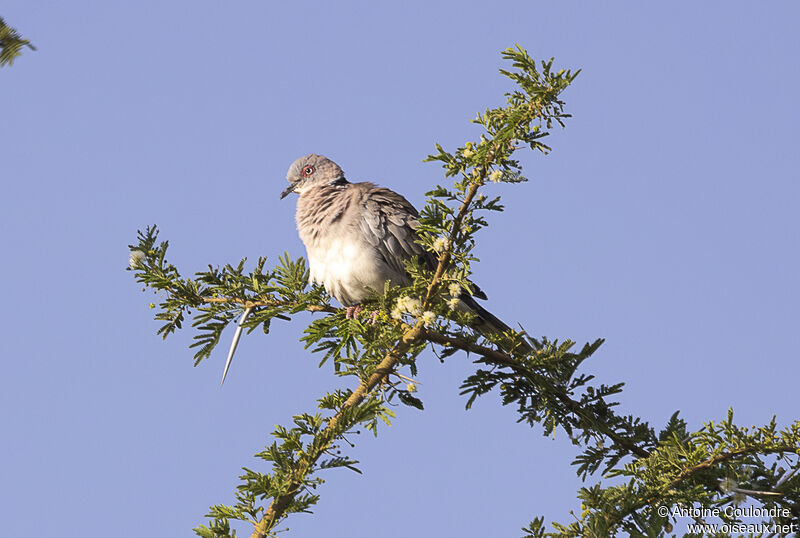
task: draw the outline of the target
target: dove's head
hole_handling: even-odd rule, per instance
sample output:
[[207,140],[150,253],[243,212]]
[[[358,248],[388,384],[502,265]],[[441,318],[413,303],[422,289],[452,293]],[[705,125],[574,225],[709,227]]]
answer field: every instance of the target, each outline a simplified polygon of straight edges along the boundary
[[346,181],[342,169],[334,162],[323,156],[315,154],[310,154],[294,161],[287,172],[287,180],[289,183],[289,187],[281,193],[281,199],[292,192],[301,193],[308,189],[319,186],[338,183]]

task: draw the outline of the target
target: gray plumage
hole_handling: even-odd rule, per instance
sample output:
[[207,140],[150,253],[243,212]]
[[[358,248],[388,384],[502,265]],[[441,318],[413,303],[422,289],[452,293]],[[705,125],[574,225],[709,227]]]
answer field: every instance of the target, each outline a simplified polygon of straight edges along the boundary
[[[339,165],[320,155],[310,154],[295,161],[287,172],[288,188],[282,192],[281,199],[293,192],[299,194],[296,216],[298,232],[306,247],[312,282],[324,286],[327,292],[348,308],[348,316],[353,308],[376,293],[382,293],[387,282],[398,287],[411,284],[404,263],[415,256],[432,270],[436,267],[437,259],[415,241],[419,224],[417,211],[403,196],[369,182],[349,183]],[[474,298],[486,299],[486,294],[473,284],[473,295],[463,291],[459,297],[458,309],[476,314],[472,327],[483,334],[510,332],[508,326],[477,303]],[[230,347],[222,378],[223,384],[233,357],[245,322],[253,308],[248,308],[243,312]],[[521,345],[523,350],[531,352],[531,348],[524,340]]]
[[371,183],[324,184],[312,187],[302,192],[298,200],[296,217],[299,234],[306,247],[310,268],[311,280],[324,286],[329,293],[345,306],[358,305],[375,292],[382,292],[387,281],[391,281],[393,285],[406,285],[410,283],[403,261],[415,256],[424,257],[425,251],[413,241],[418,224],[416,211],[404,198],[389,190],[378,187]]
[[[417,211],[402,195],[369,182],[349,183],[338,165],[321,155],[311,154],[295,160],[287,172],[288,187],[281,195],[281,199],[293,191],[299,194],[296,217],[298,232],[307,250],[311,281],[321,285],[344,306],[356,306],[376,293],[383,293],[385,282],[390,281],[392,285],[407,285],[411,283],[404,264],[414,256],[431,268],[436,268],[436,258],[415,241],[419,224]],[[506,324],[477,304],[474,297],[486,299],[486,295],[476,286],[472,296],[462,292],[460,307],[477,314],[473,327],[482,333],[505,332],[511,330]]]

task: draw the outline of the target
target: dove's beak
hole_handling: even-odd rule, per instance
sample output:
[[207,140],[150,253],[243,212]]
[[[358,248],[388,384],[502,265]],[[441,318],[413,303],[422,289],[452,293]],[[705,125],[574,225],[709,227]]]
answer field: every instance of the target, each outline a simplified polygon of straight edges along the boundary
[[295,189],[296,183],[292,183],[281,193],[280,198],[281,199],[285,198],[288,195],[293,192],[295,192]]

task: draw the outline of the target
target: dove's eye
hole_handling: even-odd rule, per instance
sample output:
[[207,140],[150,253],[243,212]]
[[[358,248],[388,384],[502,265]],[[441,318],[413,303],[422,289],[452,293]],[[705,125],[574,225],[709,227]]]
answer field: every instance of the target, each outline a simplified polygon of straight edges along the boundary
[[315,169],[314,167],[309,165],[310,166],[305,166],[302,171],[302,175],[305,177],[308,177],[314,173]]

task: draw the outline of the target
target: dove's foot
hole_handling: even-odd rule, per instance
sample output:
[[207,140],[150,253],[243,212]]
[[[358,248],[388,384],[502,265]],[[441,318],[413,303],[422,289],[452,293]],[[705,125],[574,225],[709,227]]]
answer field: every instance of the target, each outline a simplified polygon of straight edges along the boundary
[[[363,306],[359,305],[352,306],[346,307],[346,319],[357,319],[358,315],[363,311]],[[374,326],[377,322],[377,318],[380,311],[375,309],[370,315],[369,319],[369,323]]]
[[362,305],[355,305],[346,307],[346,319],[356,319],[358,315],[363,309]]

